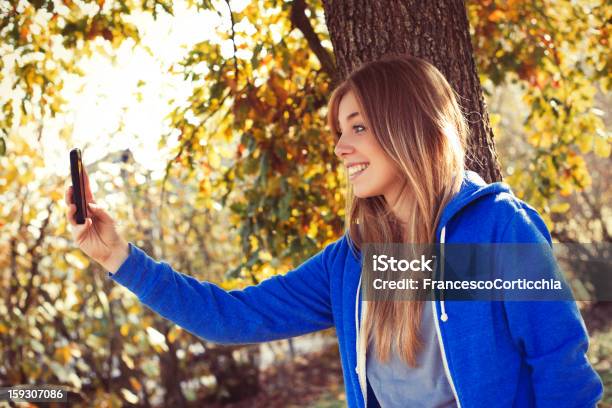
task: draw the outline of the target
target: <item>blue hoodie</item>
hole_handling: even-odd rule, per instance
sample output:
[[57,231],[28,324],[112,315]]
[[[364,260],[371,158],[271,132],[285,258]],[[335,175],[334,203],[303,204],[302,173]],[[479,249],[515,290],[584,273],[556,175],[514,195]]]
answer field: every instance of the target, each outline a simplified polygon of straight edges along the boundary
[[[227,291],[212,283],[201,281],[175,271],[165,262],[157,262],[131,243],[129,257],[115,274],[109,273],[109,277],[132,291],[143,304],[197,336],[209,341],[224,344],[248,344],[292,337],[336,326],[348,407],[374,407],[379,406],[365,374],[365,341],[358,341],[365,302],[361,298],[361,264],[346,233],[288,274],[274,276],[256,285],[240,290]],[[460,407],[593,407],[603,394],[602,382],[587,360],[588,335],[583,321],[574,301],[435,301],[433,305],[433,318],[448,380]],[[441,243],[551,242],[550,234],[536,211],[513,195],[508,186],[502,183],[487,184],[475,173],[467,171],[460,191],[444,209],[436,234]]]

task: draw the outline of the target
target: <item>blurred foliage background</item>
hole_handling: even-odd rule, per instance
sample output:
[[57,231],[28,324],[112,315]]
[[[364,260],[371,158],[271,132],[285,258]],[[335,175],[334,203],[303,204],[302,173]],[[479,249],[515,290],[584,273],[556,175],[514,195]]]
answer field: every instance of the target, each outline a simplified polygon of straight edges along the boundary
[[[290,387],[296,386],[259,370],[268,358],[281,360],[286,349],[294,361],[301,354],[297,344],[224,348],[201,340],[142,307],[135,296],[108,280],[104,271],[74,248],[66,223],[63,194],[69,182],[68,149],[81,146],[96,196],[120,221],[125,237],[184,273],[231,288],[243,287],[291,269],[343,233],[345,176],[333,154],[333,140],[323,121],[332,84],[301,32],[290,23],[291,3],[272,0],[246,1],[39,1],[0,2],[0,348],[0,385],[31,383],[65,384],[71,388],[71,399],[82,406],[195,406],[237,403],[268,393],[267,380]],[[560,242],[609,242],[612,225],[610,178],[610,24],[612,9],[603,1],[487,1],[466,2],[479,78],[484,89],[504,175],[516,194],[537,207]],[[612,340],[609,304],[586,302],[580,304],[592,336],[589,357],[608,387],[612,384]],[[338,365],[334,376],[299,403],[317,406],[344,406]],[[333,54],[320,1],[308,1],[306,13],[323,47]],[[325,341],[304,340],[304,351]],[[328,361],[338,357],[324,354],[318,358]]]

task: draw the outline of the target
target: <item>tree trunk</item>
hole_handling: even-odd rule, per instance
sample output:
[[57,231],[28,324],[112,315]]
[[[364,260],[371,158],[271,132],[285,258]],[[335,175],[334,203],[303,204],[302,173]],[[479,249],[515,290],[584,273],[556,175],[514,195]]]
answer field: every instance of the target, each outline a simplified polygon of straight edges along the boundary
[[176,345],[172,342],[168,341],[168,334],[172,326],[169,322],[163,322],[161,326],[163,327],[163,333],[166,338],[166,342],[168,347],[168,351],[159,354],[161,383],[165,391],[164,398],[164,407],[185,408],[188,404],[181,387],[182,374],[179,359],[178,360]]
[[342,79],[361,64],[376,59],[386,53],[407,53],[427,60],[441,71],[461,98],[460,103],[469,122],[471,133],[468,140],[467,167],[477,172],[487,181],[501,181],[501,173],[495,149],[493,134],[475,65],[465,5],[462,0],[432,1],[410,0],[401,2],[385,0],[368,1],[360,0],[323,0],[326,21],[336,58],[337,77]]

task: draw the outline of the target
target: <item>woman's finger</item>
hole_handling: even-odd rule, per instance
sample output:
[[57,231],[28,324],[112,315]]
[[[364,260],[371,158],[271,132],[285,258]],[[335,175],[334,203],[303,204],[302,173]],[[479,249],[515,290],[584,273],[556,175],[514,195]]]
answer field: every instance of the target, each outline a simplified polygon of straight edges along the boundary
[[88,203],[88,208],[96,219],[101,221],[105,223],[112,223],[113,221],[112,217],[101,207],[98,205],[94,203]]
[[84,224],[76,225],[74,229],[74,233],[75,241],[80,245],[85,241],[86,235],[93,222],[91,218],[86,218],[85,222]]
[[72,186],[69,186],[65,193],[65,201],[68,206],[70,206],[73,202],[73,193]]
[[74,216],[76,212],[76,205],[72,204],[70,204],[67,211],[67,216],[70,224],[74,226],[78,225],[77,224],[75,219]]
[[83,167],[82,165],[85,188],[85,197],[87,202],[90,202],[95,203],[95,200],[91,191],[88,174],[86,169],[84,165]]

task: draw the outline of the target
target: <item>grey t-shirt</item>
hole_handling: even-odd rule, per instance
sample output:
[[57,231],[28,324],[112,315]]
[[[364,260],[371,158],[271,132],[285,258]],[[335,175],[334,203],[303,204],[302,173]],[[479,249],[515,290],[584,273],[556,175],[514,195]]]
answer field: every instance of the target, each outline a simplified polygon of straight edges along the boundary
[[372,343],[369,344],[366,363],[366,374],[372,388],[382,408],[407,407],[445,408],[457,406],[451,387],[446,376],[433,320],[433,315],[431,301],[424,301],[421,325],[421,338],[423,342],[423,346],[417,358],[417,367],[410,367],[400,357],[395,346],[388,362],[383,364],[374,355]]

